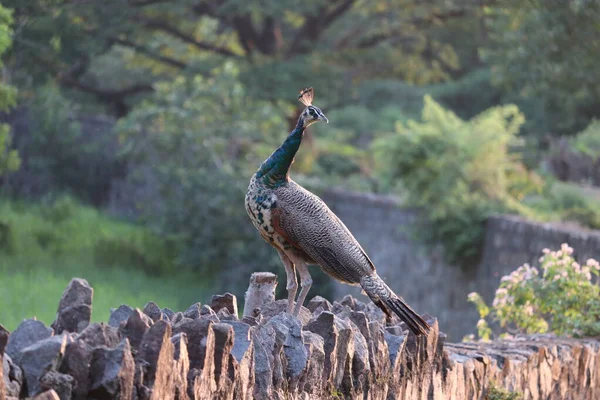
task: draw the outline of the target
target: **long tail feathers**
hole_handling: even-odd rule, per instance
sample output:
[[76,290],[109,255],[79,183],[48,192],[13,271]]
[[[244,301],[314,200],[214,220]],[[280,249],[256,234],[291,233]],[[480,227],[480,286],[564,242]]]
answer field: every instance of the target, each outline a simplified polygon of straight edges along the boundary
[[410,330],[416,335],[427,335],[431,328],[429,324],[419,315],[401,298],[396,295],[385,283],[380,277],[374,274],[361,279],[361,285],[363,289],[375,304],[383,310],[388,316],[390,310],[396,314],[402,321],[406,323]]

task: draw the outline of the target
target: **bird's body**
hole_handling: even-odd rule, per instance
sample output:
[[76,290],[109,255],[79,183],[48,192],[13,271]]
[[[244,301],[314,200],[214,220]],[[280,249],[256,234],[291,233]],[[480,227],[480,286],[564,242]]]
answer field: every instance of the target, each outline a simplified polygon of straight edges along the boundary
[[[310,123],[326,119],[320,110],[310,104],[300,117],[297,125],[285,141],[261,166],[251,179],[245,199],[246,209],[253,223],[265,241],[277,249],[286,270],[289,307],[290,312],[298,313],[312,282],[306,265],[318,265],[328,274],[339,281],[353,285],[360,285],[370,298],[389,315],[389,310],[395,312],[409,327],[416,334],[425,334],[430,326],[386,285],[377,274],[374,265],[360,245],[348,229],[320,198],[307,190],[289,178],[289,169],[302,140],[304,130]],[[302,289],[295,307],[293,306],[297,288],[296,277],[296,269],[300,276]],[[311,107],[315,109],[315,114],[311,114]]]

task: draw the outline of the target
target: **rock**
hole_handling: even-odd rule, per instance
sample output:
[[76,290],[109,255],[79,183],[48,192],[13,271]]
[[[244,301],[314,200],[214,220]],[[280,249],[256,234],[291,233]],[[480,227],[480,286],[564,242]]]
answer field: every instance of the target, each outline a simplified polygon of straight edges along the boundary
[[308,364],[304,375],[301,379],[299,384],[300,390],[308,394],[310,398],[326,398],[325,393],[325,382],[323,378],[323,367],[325,362],[324,341],[322,337],[310,331],[302,331],[302,337],[307,353]]
[[134,309],[126,305],[120,305],[117,309],[112,311],[109,320],[108,325],[115,328],[119,328],[120,324],[126,321],[131,315],[134,311]]
[[214,336],[210,327],[212,325],[212,321],[198,319],[196,320],[190,320],[173,328],[173,334],[177,334],[184,333],[187,338],[187,349],[189,356],[190,368],[202,369],[205,360],[208,336],[211,336],[214,343]]
[[275,345],[276,335],[275,330],[271,324],[254,327],[251,333],[254,346],[254,356],[255,376],[254,397],[258,400],[273,398],[274,359],[272,352]]
[[54,370],[50,370],[44,374],[40,380],[42,390],[47,391],[54,390],[58,396],[62,400],[71,400],[74,383],[74,378],[69,375],[60,373]]
[[32,400],[62,400],[58,395],[56,391],[52,390],[50,390],[39,394],[31,399]]
[[73,400],[86,400],[89,386],[89,372],[93,349],[81,340],[77,340],[67,344],[65,350],[63,358],[58,370],[60,372],[74,378],[72,396]]
[[275,301],[275,290],[277,283],[277,275],[267,272],[258,272],[251,275],[249,286],[245,294],[245,304],[243,317],[250,316],[256,317],[258,310],[262,310],[264,305]]
[[214,375],[219,399],[233,399],[233,384],[234,386],[233,377],[228,375],[229,365],[230,354],[233,347],[234,337],[234,331],[231,325],[224,323],[216,323],[211,326],[213,331],[215,340],[214,363]]
[[59,303],[56,319],[52,326],[56,334],[60,334],[64,331],[71,332],[81,332],[84,328],[88,326],[91,317],[92,307],[93,290],[85,279],[73,278],[65,290]]
[[218,313],[222,308],[226,308],[231,315],[237,316],[238,314],[237,300],[236,296],[228,292],[222,295],[213,295],[211,303],[211,307],[214,311]]
[[[271,303],[264,304],[261,312],[263,318],[263,322],[268,320],[273,317],[283,312],[287,312],[287,300],[278,300]],[[310,320],[312,316],[310,312],[306,307],[302,307],[300,311],[299,317],[303,325],[307,324]]]
[[167,308],[163,308],[162,310],[163,314],[166,318],[166,319],[171,320],[174,315],[174,313],[171,309]]
[[319,307],[320,307],[325,311],[331,311],[332,309],[332,304],[326,299],[320,296],[316,296],[310,300],[307,304],[306,306],[310,311],[311,313],[315,313],[315,310]]
[[202,306],[200,302],[193,304],[182,314],[187,318],[193,319],[197,319],[200,318],[201,312],[201,308]]
[[129,338],[129,342],[132,348],[137,349],[144,335],[149,328],[152,323],[152,320],[136,308],[129,317],[125,323],[120,325],[119,330],[123,337]]
[[183,313],[181,312],[177,312],[172,316],[171,320],[172,324],[176,324],[180,322],[184,317]]
[[255,377],[254,372],[254,347],[250,337],[250,325],[243,322],[235,321],[228,321],[223,322],[232,326],[234,333],[234,343],[231,352],[230,369],[236,369],[235,378],[234,399],[252,399],[253,389]]
[[10,397],[18,398],[20,393],[23,382],[23,378],[21,369],[16,365],[12,361],[8,354],[4,354],[1,368],[3,372],[3,382],[0,382],[0,386],[4,384],[5,393],[4,394],[8,400]]
[[104,346],[94,349],[90,366],[90,380],[88,396],[98,400],[106,400],[118,398],[124,400],[132,399],[134,372],[134,362],[131,353],[131,348],[128,339],[124,339],[115,349],[110,349]]
[[91,347],[105,346],[111,348],[116,347],[121,341],[121,333],[115,328],[103,323],[93,323],[86,328],[78,335],[78,339],[81,340]]
[[70,339],[68,335],[64,334],[57,336],[52,336],[37,342],[23,349],[20,365],[22,369],[27,388],[27,392],[29,396],[34,396],[42,391],[40,383],[40,379],[45,372],[52,367],[56,367],[65,350],[66,345]]
[[53,334],[53,330],[45,326],[42,322],[35,319],[28,319],[23,321],[9,337],[8,342],[5,349],[5,353],[9,355],[15,364],[19,366],[21,359],[21,354],[23,349],[41,340],[48,338]]
[[[308,361],[308,353],[303,341],[301,332],[302,326],[299,319],[287,313],[281,313],[270,320],[266,325],[272,325],[276,336],[274,354],[275,368],[276,374],[274,378],[274,384],[288,392],[295,392],[298,388],[298,383],[302,374],[306,369]],[[282,376],[277,376],[277,372],[279,368],[277,364],[281,364]],[[281,379],[279,382],[277,378]]]
[[220,322],[227,321],[237,321],[240,319],[234,314],[230,314],[229,310],[226,308],[221,308],[217,314],[217,318],[218,318]]
[[353,337],[354,333],[349,322],[340,319],[330,312],[324,311],[317,316],[306,325],[305,329],[321,336],[324,340],[325,361],[324,368],[324,377],[334,388],[338,389],[342,388],[342,381],[347,372],[346,366],[347,360],[351,366],[354,350],[354,341]]
[[173,343],[171,341],[171,325],[166,321],[162,320],[158,320],[144,335],[138,350],[136,357],[136,364],[141,364],[145,366],[143,383],[149,387],[153,387],[158,372],[161,388],[161,392],[168,397],[167,393],[173,392],[172,381],[168,379],[168,373],[172,367],[171,363],[174,353]]
[[[6,375],[9,373],[9,369],[4,367],[4,351],[8,341],[9,335],[9,331],[7,330],[0,324],[0,399],[5,399],[7,390],[6,389],[7,384],[5,381],[4,371],[6,368]],[[6,381],[9,381],[8,376],[6,377]]]
[[158,306],[155,302],[149,301],[144,307],[143,311],[148,317],[152,319],[153,323],[159,320],[164,319],[162,310]]
[[211,321],[215,323],[221,322],[220,321],[216,313],[211,307],[207,305],[203,305],[200,311],[200,318]]
[[173,384],[175,388],[175,398],[181,400],[188,399],[188,385],[189,363],[189,357],[187,349],[187,335],[184,333],[175,334],[171,339],[174,347],[173,365]]

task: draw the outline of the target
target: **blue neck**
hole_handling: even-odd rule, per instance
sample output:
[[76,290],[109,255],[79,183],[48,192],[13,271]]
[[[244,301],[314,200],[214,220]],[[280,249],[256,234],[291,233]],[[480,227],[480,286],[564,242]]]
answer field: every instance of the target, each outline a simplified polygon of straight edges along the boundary
[[302,141],[304,129],[302,118],[300,118],[295,128],[289,135],[281,146],[272,153],[270,157],[263,162],[256,173],[257,178],[260,178],[265,185],[269,187],[276,187],[280,186],[289,180],[289,169],[300,146]]

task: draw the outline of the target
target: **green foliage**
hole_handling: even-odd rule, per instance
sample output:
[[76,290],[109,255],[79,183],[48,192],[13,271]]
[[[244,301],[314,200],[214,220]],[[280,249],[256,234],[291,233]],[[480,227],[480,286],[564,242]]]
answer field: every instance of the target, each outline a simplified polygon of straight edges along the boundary
[[490,312],[478,293],[471,293],[468,298],[478,307],[481,319],[477,326],[480,339],[489,340],[491,333],[487,320],[497,321],[503,329],[511,333],[542,333],[551,332],[558,335],[587,336],[597,336],[600,332],[600,288],[595,281],[600,273],[600,265],[597,260],[590,259],[582,266],[572,257],[573,249],[564,243],[560,250],[554,251],[544,248],[539,269],[525,264],[501,279],[500,287],[496,291]]
[[[117,161],[117,149],[116,138],[112,135],[109,124],[104,129],[84,131],[77,115],[79,110],[76,104],[62,95],[60,88],[51,83],[37,90],[35,98],[31,102],[29,112],[30,120],[28,136],[21,139],[23,152],[28,155],[24,166],[28,173],[39,178],[47,186],[36,191],[41,192],[54,191],[66,191],[76,195],[83,200],[98,205],[105,203],[111,182],[122,168]],[[26,186],[26,182],[21,185]]]
[[600,61],[600,44],[589,37],[597,37],[600,30],[600,1],[567,1],[557,0],[524,2],[517,0],[507,0],[486,8],[490,30],[490,42],[484,46],[483,57],[493,68],[495,82],[514,92],[535,98],[545,108],[549,126],[556,133],[573,133],[585,126],[593,116],[597,116],[600,92],[600,73],[597,66]]
[[600,202],[592,197],[584,193],[581,187],[575,184],[548,180],[541,195],[528,199],[524,199],[526,204],[536,211],[536,219],[549,220],[574,221],[582,226],[594,229],[600,229]]
[[[477,256],[483,236],[484,222],[491,213],[503,211],[526,211],[519,203],[525,192],[536,188],[535,180],[507,150],[525,119],[515,106],[507,106],[492,108],[467,121],[463,121],[450,111],[443,108],[430,97],[426,95],[421,122],[411,121],[405,124],[398,124],[395,134],[378,138],[374,145],[381,175],[389,188],[400,187],[409,205],[421,208],[426,212],[431,227],[420,230],[422,238],[430,243],[443,242],[449,260],[455,262],[470,260]],[[524,186],[523,181],[531,183]]]
[[588,156],[592,158],[594,162],[600,159],[600,120],[593,120],[586,128],[575,136],[569,139],[569,143],[574,151],[575,151]]
[[268,102],[252,101],[244,95],[246,88],[236,80],[237,72],[231,63],[223,68],[215,71],[210,78],[179,79],[175,81],[157,85],[157,94],[135,110],[121,122],[119,128],[127,149],[125,155],[138,170],[148,172],[131,183],[137,185],[156,185],[156,192],[151,199],[139,198],[138,208],[164,236],[176,238],[185,248],[179,259],[180,263],[193,266],[206,273],[238,265],[262,265],[272,259],[268,246],[260,246],[260,237],[249,222],[242,202],[249,179],[263,159],[277,146],[287,129],[283,120]]
[[[17,170],[20,165],[20,159],[16,150],[11,150],[11,137],[9,127],[5,124],[0,124],[0,177],[9,172]],[[13,21],[12,16],[12,11],[0,5],[0,55],[6,52],[11,44],[12,29],[10,27]],[[6,111],[14,105],[16,92],[15,88],[4,83],[0,83],[0,111]],[[0,68],[4,67],[2,61],[0,61]]]
[[508,390],[498,386],[495,384],[491,384],[485,395],[484,400],[520,400],[523,398],[522,393],[518,392],[512,392]]
[[[65,196],[53,200],[49,198],[41,203],[30,203],[0,199],[0,273],[3,278],[0,282],[0,322],[12,331],[23,318],[36,316],[48,324],[54,319],[58,302],[63,291],[71,278],[75,276],[87,279],[95,289],[93,321],[107,321],[109,314],[109,308],[125,304],[140,308],[149,300],[155,301],[162,306],[183,310],[194,302],[208,300],[207,282],[183,271],[172,270],[173,261],[168,259],[170,251],[169,246],[145,228],[110,218],[89,207],[82,206]],[[152,265],[162,265],[161,270],[149,269],[132,261],[126,253],[114,252],[115,248],[104,248],[105,242],[116,243],[138,249]],[[98,257],[103,249],[109,252]]]

